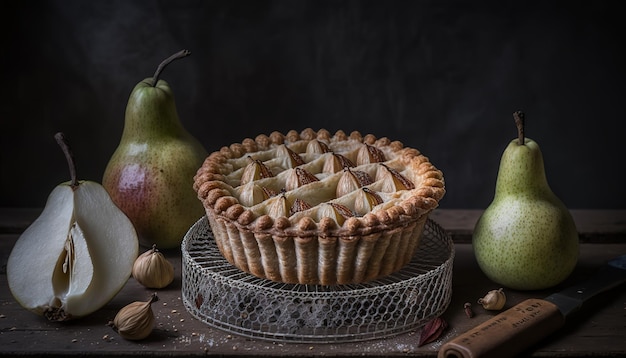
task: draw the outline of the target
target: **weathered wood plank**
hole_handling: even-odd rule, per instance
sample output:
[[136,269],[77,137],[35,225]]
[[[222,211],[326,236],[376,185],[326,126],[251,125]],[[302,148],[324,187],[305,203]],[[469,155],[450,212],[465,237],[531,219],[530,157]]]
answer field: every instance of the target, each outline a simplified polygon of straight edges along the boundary
[[[577,227],[581,242],[586,243],[622,243],[626,242],[626,210],[588,210],[576,209],[570,211],[573,217]],[[441,209],[437,209],[431,213],[430,217],[439,224],[451,234],[455,242],[462,243],[467,243],[471,242],[471,236],[475,225],[483,210]]]
[[[209,327],[195,319],[185,310],[180,297],[180,254],[175,251],[165,253],[175,266],[176,278],[173,284],[166,289],[157,291],[161,300],[153,304],[157,325],[152,336],[145,341],[133,342],[123,340],[107,324],[121,307],[132,301],[146,299],[152,291],[144,288],[131,278],[121,292],[102,309],[90,316],[75,322],[53,323],[24,310],[12,297],[7,286],[6,273],[0,272],[0,346],[0,355],[44,355],[64,357],[73,355],[123,357],[148,355],[158,357],[209,356],[223,356],[248,354],[291,357],[316,355],[385,357],[394,356],[433,357],[442,343],[490,318],[494,313],[483,310],[475,301],[487,291],[498,287],[481,273],[474,259],[471,244],[456,244],[452,301],[444,316],[451,326],[439,340],[421,347],[417,346],[418,334],[417,330],[389,338],[352,343],[306,344],[251,339]],[[626,355],[624,312],[626,292],[622,287],[603,296],[584,310],[563,329],[528,351],[526,355],[536,357],[600,357],[617,357]],[[555,290],[589,276],[608,259],[626,251],[626,244],[582,244],[581,257],[574,275]],[[545,297],[553,290],[535,292],[507,291],[507,308],[529,297]],[[10,251],[18,235],[0,235],[0,262],[4,267]],[[466,302],[472,302],[476,316],[470,319],[465,316],[462,305]]]

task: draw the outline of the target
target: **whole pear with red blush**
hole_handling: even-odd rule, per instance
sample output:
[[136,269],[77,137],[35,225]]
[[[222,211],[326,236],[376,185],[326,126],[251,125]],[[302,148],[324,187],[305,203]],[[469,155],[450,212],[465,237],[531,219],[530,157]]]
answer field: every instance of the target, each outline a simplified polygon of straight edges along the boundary
[[184,50],[171,56],[160,64],[153,77],[147,78],[138,83],[131,92],[126,109],[123,133],[118,146],[109,161],[103,176],[103,185],[117,206],[129,217],[138,233],[140,243],[144,246],[150,247],[154,244],[163,249],[179,247],[186,232],[205,212],[192,187],[195,173],[207,156],[207,152],[201,143],[184,128],[179,118],[173,93],[168,83],[158,78],[164,68],[174,60],[185,57],[191,53]]

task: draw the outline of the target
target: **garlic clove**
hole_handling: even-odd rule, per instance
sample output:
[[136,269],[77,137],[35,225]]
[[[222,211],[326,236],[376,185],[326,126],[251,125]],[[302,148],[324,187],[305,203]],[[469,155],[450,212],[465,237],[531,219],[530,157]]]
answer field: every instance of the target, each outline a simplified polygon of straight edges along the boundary
[[151,306],[152,303],[159,300],[155,292],[148,301],[136,301],[129,304],[118,311],[112,323],[113,327],[124,339],[133,340],[139,340],[147,338],[153,330],[155,318]]
[[353,170],[348,167],[346,167],[343,174],[339,179],[336,190],[336,197],[341,197],[351,192],[364,186],[373,183],[372,179],[367,172],[355,170]]
[[502,288],[496,290],[492,290],[487,293],[484,297],[479,299],[478,303],[482,305],[484,309],[489,310],[501,310],[504,306],[506,302],[506,296]]
[[307,184],[318,181],[320,180],[317,177],[305,169],[297,167],[292,169],[286,180],[285,187],[286,190],[289,191],[293,190]]
[[378,148],[374,146],[370,145],[364,143],[357,153],[357,157],[356,161],[357,166],[364,164],[375,163],[380,162],[384,162],[386,161],[384,153]]
[[241,179],[241,185],[244,185],[250,182],[257,180],[274,176],[270,169],[260,160],[252,158],[251,156],[248,156],[250,163],[244,168]]
[[401,190],[411,190],[415,188],[414,183],[407,178],[398,171],[390,167],[383,163],[380,163],[384,169],[380,169],[377,171],[376,178],[377,181],[381,180],[383,184],[381,190],[383,192],[395,192]]
[[372,190],[366,187],[362,187],[358,192],[354,203],[355,207],[355,211],[358,215],[362,216],[370,212],[376,206],[384,202],[383,201],[382,197]]
[[139,256],[134,262],[132,270],[132,275],[139,283],[148,288],[163,288],[169,285],[174,280],[174,270],[173,266],[156,247],[154,244],[153,247]]
[[332,155],[328,155],[324,161],[322,172],[332,174],[336,173],[345,168],[351,168],[355,166],[353,162],[349,159],[343,155],[335,153],[332,153]]
[[447,322],[441,317],[437,317],[432,320],[426,323],[422,329],[420,335],[418,343],[418,348],[428,343],[430,343],[438,339],[448,326]]

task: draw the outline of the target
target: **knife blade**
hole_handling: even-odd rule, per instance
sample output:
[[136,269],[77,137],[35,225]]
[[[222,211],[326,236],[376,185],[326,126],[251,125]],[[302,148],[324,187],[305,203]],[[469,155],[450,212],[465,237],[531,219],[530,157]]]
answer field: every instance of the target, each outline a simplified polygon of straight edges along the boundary
[[484,322],[442,345],[438,353],[438,358],[476,358],[507,357],[514,356],[560,328],[564,325],[567,318],[582,308],[585,302],[597,295],[612,289],[626,282],[626,254],[609,261],[592,277],[580,283],[548,296],[543,299],[530,298]]

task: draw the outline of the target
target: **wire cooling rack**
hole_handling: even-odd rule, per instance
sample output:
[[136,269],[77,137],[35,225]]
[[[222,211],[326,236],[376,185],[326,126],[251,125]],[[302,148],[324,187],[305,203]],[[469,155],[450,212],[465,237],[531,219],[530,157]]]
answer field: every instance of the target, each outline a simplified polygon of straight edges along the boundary
[[215,242],[207,218],[203,217],[190,228],[182,242],[182,295],[185,308],[196,318],[210,326],[247,337],[277,341],[306,342],[310,343],[358,341],[385,337],[401,333],[417,328],[443,313],[450,304],[454,250],[451,238],[432,220],[427,221],[419,247],[412,261],[401,270],[387,277],[362,284],[327,286],[277,283],[248,274],[231,265],[221,254]]

